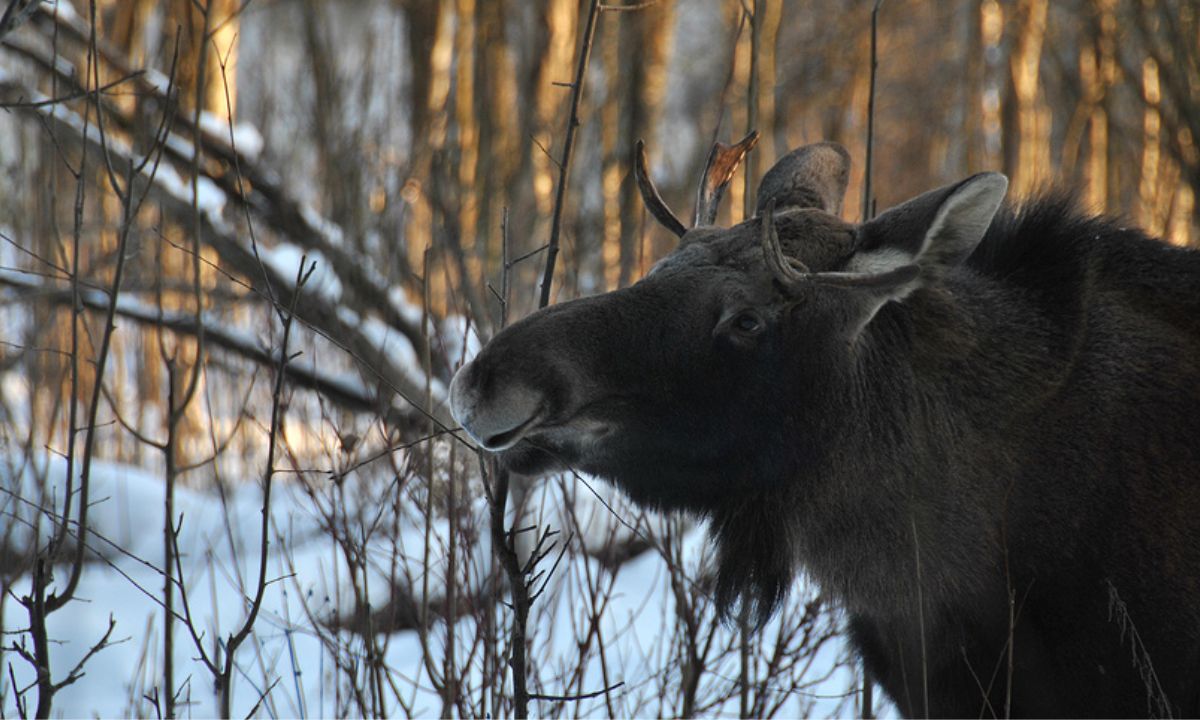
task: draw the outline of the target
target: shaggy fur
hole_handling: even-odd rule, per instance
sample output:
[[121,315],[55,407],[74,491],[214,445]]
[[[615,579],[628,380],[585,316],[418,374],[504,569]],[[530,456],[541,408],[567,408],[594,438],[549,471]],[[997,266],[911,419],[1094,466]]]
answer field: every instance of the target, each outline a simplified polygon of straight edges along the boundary
[[758,218],[729,229],[693,230],[678,250],[636,286],[540,311],[499,334],[455,380],[455,413],[470,432],[486,426],[513,397],[539,413],[499,455],[514,470],[533,473],[568,465],[608,478],[644,505],[707,516],[718,553],[717,604],[727,612],[740,601],[765,620],[785,595],[798,569],[807,570],[847,611],[850,636],[868,668],[907,716],[1127,716],[1200,714],[1200,263],[1200,254],[1162,244],[1111,220],[1085,217],[1066,196],[1049,196],[997,213],[982,240],[952,226],[922,251],[920,238],[975,178],[916,198],[862,226],[847,225],[819,208],[788,210],[775,221],[784,251],[818,272],[842,270],[884,250],[920,265],[920,279],[883,303],[854,289],[820,284],[784,288],[763,263]]

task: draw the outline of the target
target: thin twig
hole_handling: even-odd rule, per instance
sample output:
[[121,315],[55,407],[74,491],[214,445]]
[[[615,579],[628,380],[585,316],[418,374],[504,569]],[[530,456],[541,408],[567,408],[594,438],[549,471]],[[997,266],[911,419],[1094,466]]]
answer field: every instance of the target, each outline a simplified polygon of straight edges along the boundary
[[[867,122],[866,154],[864,172],[864,181],[861,215],[864,223],[874,217],[874,201],[872,187],[876,81],[878,63],[877,46],[878,14],[883,0],[876,0],[871,13],[871,21],[869,83]],[[862,671],[861,714],[864,720],[868,720],[874,716],[873,681],[863,665]]]
[[246,716],[247,720],[255,716],[260,706],[269,694],[279,682],[279,678],[275,678],[266,689],[261,692],[257,701],[250,711]]
[[[134,176],[153,160],[150,176],[153,181],[162,158],[162,152],[148,154],[141,167],[135,169],[131,163],[127,170],[125,192],[121,190],[108,153],[108,143],[103,129],[102,114],[99,110],[98,101],[93,94],[93,102],[97,107],[97,125],[101,139],[100,145],[104,154],[110,186],[121,201],[123,217],[118,235],[116,262],[111,289],[109,293],[110,300],[95,366],[96,381],[93,386],[80,469],[80,494],[79,527],[80,537],[86,540],[89,480],[95,440],[96,417],[99,410],[102,382],[115,328],[116,306],[121,287],[126,258],[126,246],[139,208],[146,197],[145,192],[138,200],[133,197]],[[47,611],[51,613],[70,601],[79,583],[83,562],[83,543],[79,543],[67,584],[62,592],[51,595],[47,600]],[[90,5],[92,20],[91,55],[95,58],[95,0]],[[92,65],[92,77],[99,86],[98,59]],[[157,144],[160,148],[165,144],[160,138]]]
[[914,547],[914,553],[916,572],[916,583],[918,610],[918,621],[920,645],[924,716],[929,717],[928,661],[927,656],[925,618],[922,571],[919,535],[917,530],[915,518],[910,518]]
[[872,186],[876,85],[876,78],[878,62],[877,55],[877,40],[878,14],[883,0],[876,0],[871,13],[869,86],[867,120],[866,155],[864,173],[864,183],[862,207],[862,216],[864,221],[871,219],[874,215]]
[[527,686],[526,631],[530,603],[528,586],[525,581],[515,549],[515,535],[505,532],[504,526],[509,486],[509,474],[507,470],[498,467],[494,459],[485,460],[481,452],[479,457],[480,467],[485,484],[492,478],[490,513],[490,531],[493,548],[509,581],[513,614],[511,629],[511,655],[509,662],[513,680],[514,718],[528,718],[528,705],[530,697]]
[[293,312],[305,285],[317,266],[315,261],[306,268],[307,256],[302,256],[297,272],[291,308],[288,313],[280,312],[283,329],[279,359],[272,398],[272,407],[267,452],[267,465],[264,473],[261,529],[259,552],[259,575],[255,594],[247,616],[240,629],[229,637],[225,649],[225,664],[221,678],[221,716],[230,717],[232,674],[235,653],[251,632],[262,605],[267,581],[271,490],[275,466],[275,457],[282,417],[282,393],[287,364],[290,359],[288,348],[292,326]]
[[139,70],[108,83],[95,90],[83,90],[64,96],[56,97],[38,101],[27,102],[23,101],[9,102],[0,102],[0,109],[6,110],[21,109],[36,109],[64,103],[97,95],[141,76],[145,71]]
[[[759,57],[761,41],[763,6],[767,0],[753,0],[753,7],[750,13],[750,58],[746,94],[746,133],[755,133],[758,121],[759,83]],[[751,680],[750,676],[752,627],[750,621],[749,603],[743,603],[738,618],[738,697],[739,717],[751,717]],[[755,210],[753,178],[748,166],[744,171],[743,218],[753,216]]]
[[571,95],[571,104],[563,150],[552,220],[547,258],[542,281],[539,307],[545,307],[549,304],[551,287],[555,265],[558,253],[565,201],[566,189],[574,146],[574,141],[579,122],[578,114],[582,91],[592,47],[596,23],[601,4],[599,0],[592,0],[584,33]]
[[601,12],[633,12],[647,9],[659,4],[662,0],[647,0],[649,1],[628,5],[618,5],[605,3],[600,5]]
[[594,698],[611,692],[622,687],[625,683],[621,681],[609,687],[588,693],[569,695],[557,695],[539,694],[535,693],[530,695],[531,699],[562,702],[569,701],[579,701]]

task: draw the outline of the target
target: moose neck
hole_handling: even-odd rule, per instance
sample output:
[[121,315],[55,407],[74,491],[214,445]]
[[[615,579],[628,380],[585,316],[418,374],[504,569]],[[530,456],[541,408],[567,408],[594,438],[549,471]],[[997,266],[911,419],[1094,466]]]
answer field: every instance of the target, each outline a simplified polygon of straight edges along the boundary
[[1001,540],[1006,487],[995,480],[1012,474],[998,471],[1018,458],[1040,408],[1051,399],[1072,365],[1071,343],[1059,348],[1047,343],[1047,320],[1021,298],[981,281],[957,284],[951,278],[941,289],[916,292],[907,302],[884,308],[853,350],[855,361],[844,394],[841,422],[855,431],[840,433],[828,456],[797,488],[800,494],[790,503],[802,517],[794,518],[798,558],[828,591],[834,592],[850,609],[874,613],[909,613],[917,601],[927,609],[948,593],[993,592],[996,576],[991,561]]

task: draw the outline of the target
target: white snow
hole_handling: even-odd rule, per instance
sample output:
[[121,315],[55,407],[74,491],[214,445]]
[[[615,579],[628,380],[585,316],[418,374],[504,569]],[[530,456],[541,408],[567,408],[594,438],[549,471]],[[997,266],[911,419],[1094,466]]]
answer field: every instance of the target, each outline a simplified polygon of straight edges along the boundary
[[343,287],[341,280],[333,270],[330,264],[319,251],[307,250],[289,242],[281,242],[271,248],[263,244],[258,245],[259,254],[265,264],[271,267],[280,276],[294,282],[301,264],[301,260],[305,258],[305,271],[315,262],[316,266],[304,287],[304,291],[313,293],[335,304],[341,299]]
[[[343,248],[343,234],[341,228],[327,220],[309,205],[305,203],[300,205],[300,212],[303,219],[316,233],[320,235],[331,248]],[[363,268],[369,272],[372,268]]]
[[[198,176],[194,190],[197,208],[200,212],[205,213],[213,224],[219,226],[223,224],[221,214],[227,201],[227,195],[207,176]],[[193,187],[191,181],[183,179],[173,166],[166,162],[162,162],[157,169],[155,178],[161,187],[175,197],[189,204],[193,198]],[[146,175],[152,170],[149,165],[145,171]]]
[[54,0],[53,4],[54,10],[60,17],[73,22],[82,22],[82,18],[76,13],[71,3],[66,0]]
[[[110,150],[115,156],[132,157],[139,168],[141,176],[148,181],[152,176],[158,187],[180,201],[190,205],[193,200],[193,184],[184,180],[176,169],[167,161],[143,163],[144,158],[134,156],[128,143],[110,134],[104,137]],[[228,232],[228,227],[221,216],[228,197],[210,178],[201,176],[195,184],[195,199],[199,210],[219,232]],[[83,135],[85,123],[79,115],[69,110],[65,103],[55,103],[38,108],[39,113],[54,118]],[[44,102],[47,97],[35,91],[28,91],[29,102]],[[183,152],[182,140],[174,135],[167,137],[167,142]],[[90,139],[96,141],[100,133],[95,126],[87,128]],[[6,80],[5,76],[0,75],[0,81]],[[191,152],[189,145],[185,157]]]
[[390,286],[388,293],[389,300],[399,315],[415,326],[420,327],[424,317],[424,313],[421,307],[409,301],[403,289],[398,286]]
[[481,342],[474,324],[469,322],[464,316],[452,315],[443,319],[440,325],[446,355],[452,365],[457,365],[461,360],[464,364],[474,358],[481,349]]
[[[244,122],[234,122],[232,128],[233,143],[238,154],[249,160],[256,160],[261,153],[264,143],[262,136],[256,127],[252,124]],[[200,127],[203,132],[219,140],[224,144],[228,144],[231,133],[231,128],[227,119],[207,111],[201,111],[200,116]]]
[[349,326],[355,328],[388,358],[391,365],[405,374],[405,377],[413,387],[424,388],[427,381],[430,381],[430,388],[435,404],[444,403],[448,390],[443,382],[435,378],[431,379],[424,373],[417,353],[410,340],[403,333],[374,317],[363,318],[346,307],[339,307],[337,312],[340,320]]
[[[166,95],[170,88],[170,79],[163,73],[153,68],[145,68],[143,77],[147,80],[147,82],[159,92]],[[60,7],[64,4],[63,2]]]
[[[124,641],[103,650],[85,666],[88,674],[56,696],[55,713],[70,716],[142,716],[152,711],[142,698],[158,681],[162,623],[161,584],[163,486],[161,478],[127,466],[96,464],[91,481],[91,528],[104,540],[92,540],[108,561],[86,567],[78,592],[79,601],[50,617],[54,677],[61,677],[100,638],[111,616],[117,625],[112,638]],[[307,494],[280,474],[275,481],[269,578],[287,578],[269,585],[253,642],[239,651],[233,713],[244,717],[262,689],[277,681],[264,715],[333,716],[331,662],[314,633],[303,603],[320,616],[347,615],[352,602],[345,563],[322,530],[321,516],[329,511],[368,517],[383,511],[376,499],[396,490],[389,482],[349,475],[341,492]],[[246,605],[238,586],[251,587],[256,574],[261,495],[259,482],[248,479],[230,490],[227,510],[214,494],[177,487],[174,507],[182,520],[179,548],[193,616],[206,637],[227,636],[243,616]],[[680,668],[671,664],[671,628],[676,621],[664,560],[652,550],[625,564],[612,579],[600,625],[608,659],[608,681],[627,683],[615,696],[617,707],[651,714],[657,685],[678,686]],[[544,682],[553,682],[551,668],[574,662],[590,621],[587,599],[579,593],[587,574],[602,578],[604,571],[596,560],[577,556],[564,560],[530,620],[534,656]],[[448,525],[441,519],[428,527],[407,507],[394,540],[384,532],[368,539],[370,600],[376,608],[388,600],[389,562],[399,562],[398,578],[421,579],[426,532],[430,533],[431,592],[436,594],[445,568]],[[543,481],[527,497],[539,525],[563,528],[561,491],[573,495],[577,514],[594,516],[588,523],[615,522],[611,513],[583,487]],[[175,655],[177,680],[190,679],[188,717],[207,717],[217,712],[210,679],[185,631],[178,627]],[[837,713],[854,678],[843,668],[800,693],[785,707],[819,716]],[[395,676],[429,687],[416,632],[405,631],[390,638],[385,661]],[[14,497],[37,500],[41,489],[29,467],[17,476],[0,463],[0,504],[6,516],[31,521],[33,509]],[[458,560],[474,583],[485,576],[492,561],[486,538],[487,503],[479,498],[465,500],[466,526],[483,529],[470,555]],[[682,536],[684,564],[697,570],[711,549],[701,529],[693,527]],[[721,691],[737,678],[736,653],[707,669],[706,693]],[[48,476],[47,493],[61,500],[64,460],[40,458],[37,463]],[[813,676],[821,678],[845,656],[840,642],[823,646]],[[28,626],[24,608],[10,597],[4,611],[5,630]],[[437,715],[441,702],[433,692],[417,693],[416,716]],[[465,658],[476,630],[467,617],[455,629]],[[587,663],[584,686],[598,688],[605,681],[597,658]],[[33,680],[27,662],[8,656],[18,685]],[[613,491],[596,486],[620,515],[637,516]],[[580,706],[585,715],[604,714],[603,702]],[[28,577],[13,584],[15,597],[29,593]],[[718,647],[737,638],[726,628],[718,631]],[[776,618],[761,633],[771,639],[781,619]],[[588,530],[588,545],[603,537],[602,529]],[[649,518],[641,527],[662,526],[662,518]],[[719,711],[736,713],[736,699]],[[480,668],[466,669],[468,682]],[[444,625],[432,637],[445,639]]]

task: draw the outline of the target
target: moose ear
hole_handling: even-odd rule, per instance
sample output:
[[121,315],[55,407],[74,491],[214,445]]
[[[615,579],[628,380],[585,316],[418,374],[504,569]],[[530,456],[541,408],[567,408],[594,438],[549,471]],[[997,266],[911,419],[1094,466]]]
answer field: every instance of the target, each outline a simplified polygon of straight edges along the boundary
[[759,186],[756,215],[761,217],[772,204],[780,211],[792,208],[816,208],[836,216],[840,215],[849,179],[850,157],[848,151],[837,143],[821,142],[796,149],[778,160],[764,176]]
[[983,238],[1006,193],[1009,180],[1001,173],[981,173],[953,185],[928,192],[891,209],[860,227],[859,249],[847,264],[847,271],[882,273],[913,263],[936,275],[938,269],[956,266],[968,258]]

